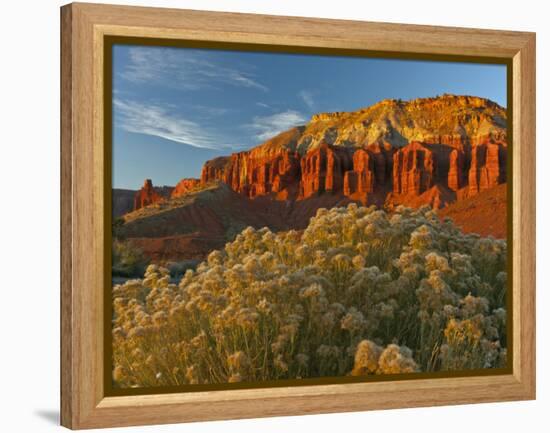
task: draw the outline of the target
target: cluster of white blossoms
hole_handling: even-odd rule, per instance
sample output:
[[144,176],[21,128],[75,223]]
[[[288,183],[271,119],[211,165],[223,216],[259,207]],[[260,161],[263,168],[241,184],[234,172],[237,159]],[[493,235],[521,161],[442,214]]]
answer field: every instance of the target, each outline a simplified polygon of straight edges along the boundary
[[113,287],[113,378],[116,386],[123,387],[218,383],[354,375],[389,374],[500,367],[506,365],[506,242],[462,233],[449,220],[441,221],[434,212],[426,208],[414,210],[401,207],[391,213],[352,204],[347,207],[319,210],[305,230],[274,233],[267,229],[247,228],[222,250],[213,251],[194,271],[188,270],[177,284],[171,283],[168,270],[155,265],[149,265],[143,279],[131,280]]

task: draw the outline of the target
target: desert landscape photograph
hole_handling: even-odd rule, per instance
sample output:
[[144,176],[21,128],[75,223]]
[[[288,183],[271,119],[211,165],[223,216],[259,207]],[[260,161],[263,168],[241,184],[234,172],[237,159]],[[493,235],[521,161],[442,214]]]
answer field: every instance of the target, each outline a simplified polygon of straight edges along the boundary
[[226,384],[251,384],[349,377],[367,379],[384,375],[395,380],[417,373],[481,373],[507,367],[508,207],[508,151],[507,68],[498,64],[126,45],[113,46],[112,83],[112,387],[120,389]]

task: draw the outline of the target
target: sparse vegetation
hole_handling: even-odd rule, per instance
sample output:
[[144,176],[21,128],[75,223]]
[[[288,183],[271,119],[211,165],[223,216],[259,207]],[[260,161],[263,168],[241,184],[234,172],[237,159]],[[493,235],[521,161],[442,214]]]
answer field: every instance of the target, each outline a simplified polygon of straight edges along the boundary
[[222,250],[213,251],[195,270],[187,270],[177,285],[170,283],[170,270],[154,265],[148,266],[143,279],[130,280],[113,288],[113,378],[116,387],[129,387],[258,381],[278,379],[352,375],[388,374],[498,367],[506,364],[506,241],[461,233],[450,220],[441,221],[434,212],[426,208],[416,210],[400,207],[390,214],[372,207],[359,207],[352,204],[346,208],[320,209],[305,230],[274,233],[267,229],[247,228]]
[[112,275],[118,277],[134,277],[143,275],[149,261],[138,248],[133,247],[130,242],[117,239],[113,239],[112,250]]
[[190,260],[185,260],[174,262],[169,262],[164,266],[168,269],[170,277],[173,279],[180,279],[185,274],[187,270],[195,270],[199,262],[198,260],[188,259]]

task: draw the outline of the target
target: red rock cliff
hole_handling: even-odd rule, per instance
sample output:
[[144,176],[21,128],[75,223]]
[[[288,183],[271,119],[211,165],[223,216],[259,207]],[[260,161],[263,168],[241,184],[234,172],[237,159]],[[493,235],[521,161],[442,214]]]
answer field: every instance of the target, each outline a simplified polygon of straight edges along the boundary
[[375,167],[374,160],[366,150],[361,149],[354,152],[353,157],[353,170],[345,172],[343,193],[347,196],[362,195],[367,195],[375,191]]
[[201,183],[199,179],[189,178],[185,178],[180,180],[171,193],[171,197],[174,198],[182,196],[197,188]]
[[292,129],[249,151],[235,153],[228,157],[220,157],[206,162],[203,167],[201,175],[201,183],[206,184],[213,181],[221,181],[227,184],[234,190],[250,198],[275,193],[282,198],[287,198],[291,188],[299,181],[300,173],[300,159],[295,150],[295,144],[299,133],[299,129]]
[[383,200],[383,196],[389,187],[388,183],[393,164],[392,157],[395,150],[389,147],[376,144],[368,147],[356,150],[353,154],[353,169],[345,173],[343,193],[348,197],[360,201],[364,204],[380,204]]
[[404,204],[414,206],[425,204],[438,207],[506,182],[506,111],[495,103],[481,98],[466,96],[444,95],[440,97],[409,101],[387,100],[355,112],[322,113],[314,116],[307,125],[287,131],[253,149],[214,159],[204,164],[201,176],[201,184],[222,180],[234,190],[250,198],[269,196],[279,200],[300,200],[326,193],[338,194],[366,204]]
[[242,152],[233,154],[229,157],[219,158],[208,162],[203,166],[200,183],[204,184],[217,180],[222,181],[229,185],[233,190],[251,198],[272,193],[281,192],[295,182],[299,174],[299,161],[294,152],[283,149],[275,154],[263,155],[259,152]]
[[484,190],[494,187],[506,181],[506,147],[501,144],[491,142],[486,144],[481,144],[472,148],[471,153],[471,161],[468,174],[469,196]]
[[172,192],[173,188],[168,186],[158,187],[154,187],[152,183],[151,179],[146,179],[141,189],[137,191],[134,197],[134,204],[133,211],[168,198]]
[[434,185],[435,159],[432,151],[420,143],[413,142],[395,152],[393,159],[393,192],[398,194],[413,195],[417,196],[428,190]]
[[449,160],[449,169],[447,179],[447,183],[450,190],[457,191],[463,187],[464,181],[464,154],[461,150],[457,149],[453,149],[450,153]]
[[301,199],[325,192],[341,192],[344,187],[344,181],[345,173],[352,168],[352,154],[349,150],[335,147],[324,144],[319,147],[308,152],[300,159],[300,163],[301,175],[299,179],[300,183],[299,196]]
[[[238,192],[250,198],[271,195],[277,199],[305,199],[325,193],[338,193],[366,204],[382,204],[387,194],[391,194],[391,203],[396,204],[426,204],[440,207],[458,198],[451,194],[460,192],[460,196],[472,196],[481,191],[506,182],[506,143],[490,143],[478,145],[464,152],[460,149],[426,143],[412,142],[399,149],[382,150],[371,147],[354,149],[343,148],[324,144],[302,155],[285,150],[267,156],[257,152],[242,152],[207,162],[202,170],[201,185],[214,181],[222,181]],[[443,198],[442,192],[449,192]]]

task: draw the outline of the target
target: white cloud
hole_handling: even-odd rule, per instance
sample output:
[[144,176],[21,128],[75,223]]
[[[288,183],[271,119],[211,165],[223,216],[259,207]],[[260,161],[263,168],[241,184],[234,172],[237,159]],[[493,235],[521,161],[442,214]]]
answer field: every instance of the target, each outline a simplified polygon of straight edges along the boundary
[[257,102],[256,105],[263,108],[271,108],[268,104],[261,102]]
[[115,98],[113,102],[114,106],[114,116],[116,125],[129,132],[144,134],[158,137],[200,148],[214,149],[231,148],[236,146],[227,143],[224,139],[211,132],[206,128],[198,123],[185,118],[174,112],[173,107],[155,104],[144,104],[133,101],[124,101]]
[[221,83],[241,87],[258,89],[265,92],[269,90],[266,86],[257,81],[251,73],[232,67],[225,66],[215,61],[209,53],[185,50],[156,47],[137,47],[129,49],[129,62],[119,75],[123,78],[137,84],[148,82],[185,90],[195,90],[207,87],[211,87]]
[[287,111],[267,116],[258,116],[254,117],[253,122],[247,126],[256,132],[256,138],[260,140],[266,140],[292,127],[304,124],[308,120],[300,113],[293,110],[287,110]]
[[315,105],[315,104],[312,92],[305,90],[299,91],[299,95],[303,102],[307,105],[309,109],[313,110]]

